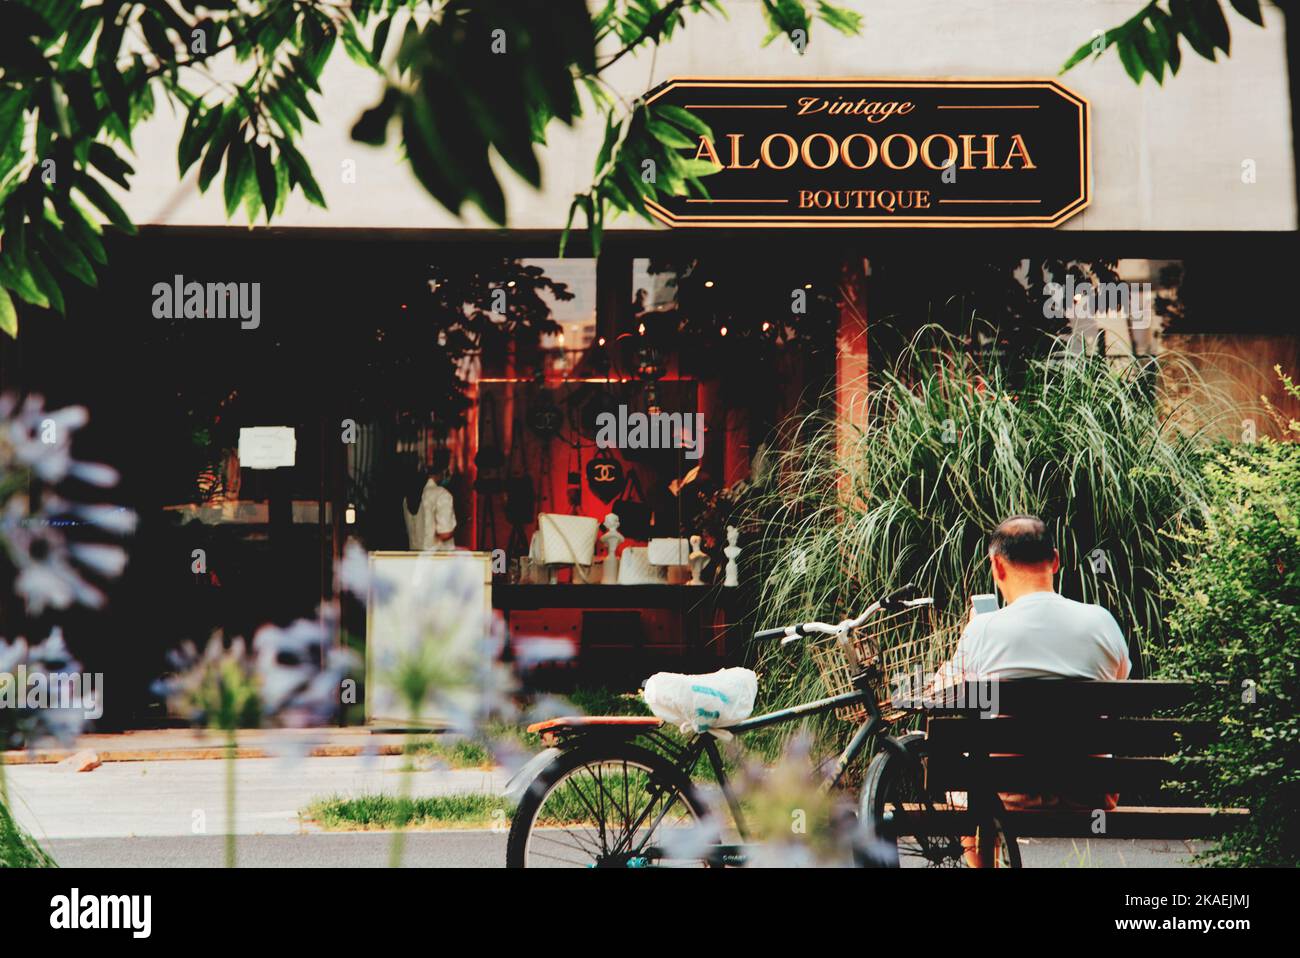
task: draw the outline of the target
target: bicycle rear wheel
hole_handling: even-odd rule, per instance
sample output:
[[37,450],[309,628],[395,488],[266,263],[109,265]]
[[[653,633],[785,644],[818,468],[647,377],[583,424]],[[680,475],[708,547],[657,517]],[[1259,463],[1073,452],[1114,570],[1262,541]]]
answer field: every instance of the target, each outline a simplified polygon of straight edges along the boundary
[[664,756],[628,741],[592,741],[563,752],[537,775],[515,811],[507,847],[507,867],[589,867],[710,866],[710,850],[718,838],[708,824],[708,809],[687,777]]
[[993,867],[1021,868],[1019,847],[997,816],[981,824],[976,835],[966,839],[957,834],[934,834],[923,828],[908,828],[909,814],[914,822],[927,812],[959,805],[952,793],[930,793],[925,787],[925,734],[916,731],[897,739],[904,751],[885,750],[875,756],[869,766],[864,783],[859,817],[866,825],[869,859],[887,858],[887,865],[895,867],[965,867],[978,848],[984,861]]

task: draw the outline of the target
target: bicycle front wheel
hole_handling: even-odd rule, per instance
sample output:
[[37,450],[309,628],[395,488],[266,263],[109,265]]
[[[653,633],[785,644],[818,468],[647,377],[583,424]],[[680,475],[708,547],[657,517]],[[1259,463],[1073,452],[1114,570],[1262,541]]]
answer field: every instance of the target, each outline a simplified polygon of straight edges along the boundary
[[889,865],[896,867],[961,867],[974,863],[995,867],[1020,868],[1021,862],[1018,844],[996,815],[980,825],[976,835],[936,834],[923,826],[911,824],[920,821],[927,811],[964,806],[964,798],[950,793],[930,793],[925,786],[925,734],[915,731],[898,739],[902,753],[887,749],[875,756],[869,766],[864,784],[859,817],[866,825],[867,858],[874,861],[887,856]]
[[628,741],[582,743],[564,752],[538,774],[516,809],[508,839],[507,867],[589,867],[710,866],[710,852],[718,840],[708,824],[707,808],[688,778],[664,756]]

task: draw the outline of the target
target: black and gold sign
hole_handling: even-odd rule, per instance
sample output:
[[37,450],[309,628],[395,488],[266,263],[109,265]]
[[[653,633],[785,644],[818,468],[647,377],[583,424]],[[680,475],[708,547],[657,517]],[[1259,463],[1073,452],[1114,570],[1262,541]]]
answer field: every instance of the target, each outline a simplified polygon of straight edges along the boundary
[[710,196],[663,197],[648,205],[655,216],[670,226],[962,226],[1056,227],[1090,202],[1089,103],[1053,80],[726,79],[685,78],[669,80],[647,97],[650,103],[686,107],[711,127],[713,137],[699,136],[695,149],[682,149],[683,155],[713,163],[719,171],[701,179]]
[[626,478],[622,465],[609,449],[601,448],[586,465],[586,471],[589,489],[603,502],[610,503],[622,493],[626,485]]

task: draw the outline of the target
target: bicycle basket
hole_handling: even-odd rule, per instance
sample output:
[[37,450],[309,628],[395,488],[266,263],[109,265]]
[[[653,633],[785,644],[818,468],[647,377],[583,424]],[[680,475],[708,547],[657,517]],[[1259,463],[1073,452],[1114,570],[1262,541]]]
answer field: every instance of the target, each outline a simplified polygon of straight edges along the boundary
[[[879,705],[885,719],[894,719],[902,713],[892,705],[892,691],[905,681],[910,688],[928,687],[935,673],[952,655],[961,631],[960,623],[940,625],[936,615],[904,610],[875,618],[849,635],[863,667],[878,669],[880,677],[876,689]],[[819,672],[827,694],[833,696],[854,691],[853,670],[848,656],[836,637],[828,636],[810,644],[808,650]],[[859,723],[866,719],[866,706],[855,704],[835,709],[836,716],[845,721]]]

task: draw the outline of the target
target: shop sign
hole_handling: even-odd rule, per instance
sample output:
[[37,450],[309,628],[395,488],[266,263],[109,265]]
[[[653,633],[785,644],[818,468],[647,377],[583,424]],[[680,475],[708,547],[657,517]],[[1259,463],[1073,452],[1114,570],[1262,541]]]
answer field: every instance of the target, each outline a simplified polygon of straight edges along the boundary
[[646,98],[651,105],[685,107],[711,128],[711,135],[697,134],[694,147],[681,149],[682,156],[711,162],[718,171],[700,179],[709,195],[661,196],[646,205],[659,220],[674,227],[839,227],[857,225],[900,227],[1055,227],[1086,207],[1090,200],[1089,102],[1052,80],[773,79],[683,78],[666,81]]
[[263,426],[259,427],[242,427],[239,432],[238,453],[240,467],[248,469],[270,469],[294,466],[296,454],[296,437],[293,427]]

